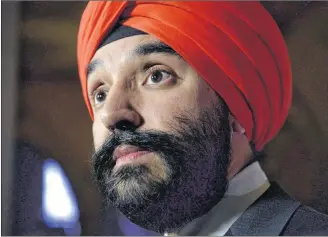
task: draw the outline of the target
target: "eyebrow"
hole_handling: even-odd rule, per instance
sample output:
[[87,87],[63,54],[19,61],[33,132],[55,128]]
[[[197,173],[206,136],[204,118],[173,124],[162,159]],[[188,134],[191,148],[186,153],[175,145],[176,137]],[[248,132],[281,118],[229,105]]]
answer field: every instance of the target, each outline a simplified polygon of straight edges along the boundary
[[[134,49],[132,53],[141,56],[145,56],[156,53],[159,54],[167,54],[181,57],[176,51],[166,44],[162,42],[152,42],[144,44],[143,44],[136,47],[138,48]],[[87,77],[95,71],[98,66],[102,66],[104,63],[103,61],[99,59],[95,59],[88,64],[87,69]]]
[[144,44],[143,44],[137,47],[134,51],[137,55],[144,56],[155,53],[161,53],[173,55],[178,56],[180,56],[176,51],[169,46],[162,42],[152,42]]
[[88,64],[87,69],[87,76],[88,76],[94,72],[98,66],[103,65],[103,61],[98,59],[96,59],[92,61]]

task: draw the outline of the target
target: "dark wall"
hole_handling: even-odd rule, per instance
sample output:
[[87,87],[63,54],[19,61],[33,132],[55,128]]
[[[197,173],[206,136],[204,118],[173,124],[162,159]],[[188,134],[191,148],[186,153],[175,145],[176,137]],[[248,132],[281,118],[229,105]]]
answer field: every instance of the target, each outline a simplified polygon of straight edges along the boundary
[[328,63],[328,2],[317,2],[321,4],[300,14],[298,18],[288,26],[285,36],[292,63],[293,75],[293,102],[287,122],[284,128],[277,137],[268,147],[269,151],[269,157],[267,163],[267,168],[279,182],[286,189],[294,196],[324,212],[328,213],[328,95]]
[[19,67],[18,64],[18,54],[19,38],[17,37],[19,33],[19,22],[20,18],[19,11],[19,4],[16,2],[1,2],[2,11],[1,22],[2,43],[1,48],[2,57],[1,80],[2,91],[1,95],[2,105],[1,103],[2,120],[2,124],[1,135],[1,199],[2,203],[1,208],[1,212],[2,216],[1,221],[1,235],[10,235],[12,216],[12,209],[11,202],[13,194],[12,190],[14,166],[14,143],[16,127],[15,126],[17,106],[17,79]]

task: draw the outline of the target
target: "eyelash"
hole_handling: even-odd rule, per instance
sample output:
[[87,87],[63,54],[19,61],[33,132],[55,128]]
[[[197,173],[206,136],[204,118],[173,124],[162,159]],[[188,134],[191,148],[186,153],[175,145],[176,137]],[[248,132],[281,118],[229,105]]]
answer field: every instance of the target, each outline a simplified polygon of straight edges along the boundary
[[146,74],[148,74],[148,75],[156,71],[163,71],[168,73],[172,73],[170,71],[163,69],[163,66],[161,65],[155,65],[147,69]]
[[89,90],[89,96],[93,96],[96,91],[102,86],[105,84],[100,80],[98,81],[97,79],[97,82],[92,84],[92,85]]
[[147,74],[149,74],[157,70],[159,70],[164,71],[173,75],[173,72],[171,70],[167,70],[168,66],[162,64],[149,62],[145,64],[142,71],[146,73]]
[[145,68],[144,66],[145,75],[146,73],[145,79],[144,79],[142,84],[144,84],[147,78],[153,73],[157,71],[161,71],[169,74],[173,76],[173,77],[177,77],[177,75],[171,70],[166,69],[169,67],[163,65],[155,64],[146,64]]

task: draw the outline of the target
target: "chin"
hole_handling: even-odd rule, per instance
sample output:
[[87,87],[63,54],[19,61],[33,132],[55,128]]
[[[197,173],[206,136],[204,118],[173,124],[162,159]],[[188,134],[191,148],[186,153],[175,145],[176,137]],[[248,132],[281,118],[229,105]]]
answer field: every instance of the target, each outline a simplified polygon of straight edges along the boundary
[[151,153],[135,161],[122,164],[115,166],[110,176],[105,180],[106,186],[106,190],[105,194],[113,206],[120,206],[123,204],[144,205],[149,200],[157,200],[159,197],[159,193],[166,189],[166,185],[170,182],[170,169],[159,157]]

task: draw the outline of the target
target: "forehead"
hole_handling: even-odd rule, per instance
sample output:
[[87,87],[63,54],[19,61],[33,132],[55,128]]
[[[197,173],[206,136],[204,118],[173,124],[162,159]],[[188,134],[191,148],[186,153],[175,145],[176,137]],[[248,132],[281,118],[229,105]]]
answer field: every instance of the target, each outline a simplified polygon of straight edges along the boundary
[[110,58],[116,56],[122,55],[123,54],[131,56],[137,56],[139,55],[135,55],[135,52],[137,47],[142,45],[151,43],[154,44],[158,44],[162,42],[157,38],[151,35],[146,34],[148,35],[136,35],[123,38],[112,42],[104,46],[97,50],[92,60],[97,59]]

